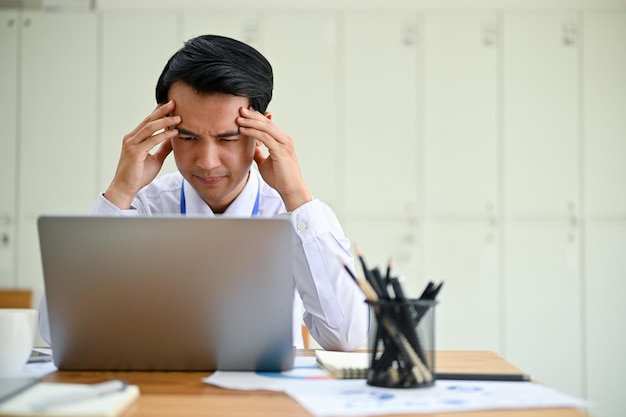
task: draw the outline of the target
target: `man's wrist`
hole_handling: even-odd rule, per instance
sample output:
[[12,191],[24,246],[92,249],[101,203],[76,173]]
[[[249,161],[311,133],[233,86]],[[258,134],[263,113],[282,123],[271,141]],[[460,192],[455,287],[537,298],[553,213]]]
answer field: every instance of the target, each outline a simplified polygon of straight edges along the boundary
[[102,194],[104,198],[117,207],[122,210],[127,210],[131,208],[132,202],[134,198],[134,195],[131,195],[118,191],[115,187],[111,186]]
[[283,196],[283,200],[286,208],[288,212],[292,212],[303,205],[313,200],[312,196],[308,188],[304,188],[304,189],[296,193],[286,194],[288,195]]

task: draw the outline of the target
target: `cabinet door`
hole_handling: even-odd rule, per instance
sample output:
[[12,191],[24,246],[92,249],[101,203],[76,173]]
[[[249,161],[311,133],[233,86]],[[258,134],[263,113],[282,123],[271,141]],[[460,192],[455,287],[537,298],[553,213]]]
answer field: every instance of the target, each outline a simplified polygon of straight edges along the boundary
[[590,221],[586,227],[585,274],[585,301],[586,347],[587,397],[594,404],[593,415],[612,417],[622,416],[626,407],[626,398],[623,394],[623,388],[626,384],[626,369],[623,358],[626,347],[626,327],[623,322],[626,312],[624,297],[626,293],[626,220]]
[[[104,192],[113,178],[119,159],[123,136],[133,130],[156,107],[155,94],[155,86],[164,66],[180,45],[177,38],[177,18],[175,14],[164,12],[102,12],[100,16],[102,42],[100,63],[101,69],[101,138],[99,146],[99,192]],[[160,174],[175,171],[177,167],[171,154],[166,160]]]
[[626,12],[585,12],[583,16],[584,26],[584,48],[583,65],[585,166],[585,206],[587,215],[585,225],[585,292],[587,397],[594,405],[592,411],[594,415],[606,417],[623,415],[626,408],[626,399],[621,389],[626,383],[626,369],[623,358],[626,347],[626,327],[622,323],[626,310],[623,300],[626,289],[626,179],[626,68]]
[[495,13],[469,13],[449,12],[445,13],[427,13],[424,18],[424,201],[426,216],[459,214],[485,217],[498,210],[499,160],[498,125],[498,21]]
[[582,319],[579,240],[570,222],[554,220],[539,221],[529,220],[508,223],[505,233],[505,274],[504,293],[505,345],[504,354],[508,360],[530,373],[536,380],[574,395],[582,396]]
[[346,145],[345,151],[342,157],[344,162],[342,176],[345,180],[345,206],[347,216],[365,214],[386,217],[396,217],[417,211],[417,200],[420,166],[420,159],[418,151],[418,132],[420,128],[418,102],[418,84],[419,76],[417,34],[417,15],[404,12],[350,12],[344,15],[342,39],[344,43],[342,88],[344,99],[342,116],[344,120],[342,137]]
[[[359,218],[353,216],[342,222],[347,235],[362,252],[369,269],[376,267],[385,275],[389,260],[392,262],[392,274],[403,281],[404,289],[408,297],[418,298],[425,285],[419,278],[420,256],[419,240],[417,238],[417,220],[408,218],[371,219]],[[357,259],[356,269],[360,277],[364,277],[361,265]]]
[[583,104],[585,153],[584,157],[585,175],[585,205],[588,215],[606,217],[622,216],[626,215],[626,52],[626,12],[616,12],[595,13],[589,12],[584,15],[584,42],[583,69],[584,100]]
[[579,113],[578,27],[577,15],[573,13],[543,12],[539,13],[519,12],[504,15],[503,60],[504,174],[504,187],[507,211],[511,216],[544,215],[550,216],[566,214],[567,210],[579,211],[579,176],[580,138]]
[[340,185],[337,180],[341,158],[342,145],[338,133],[338,123],[340,111],[340,95],[338,77],[339,46],[336,14],[329,12],[272,12],[265,14],[263,21],[264,52],[274,69],[274,95],[268,110],[273,114],[273,122],[294,140],[303,177],[314,195],[338,210],[340,198]]
[[16,218],[15,214],[16,200],[16,177],[17,115],[17,102],[18,58],[19,38],[18,33],[19,27],[18,23],[19,13],[13,10],[0,10],[0,75],[0,90],[3,94],[0,94],[0,125],[2,129],[0,136],[0,196],[0,286],[11,287],[16,284],[14,263],[15,245],[15,230]]
[[64,13],[54,14],[35,12],[24,12],[22,25],[22,66],[20,87],[21,95],[20,123],[21,135],[19,164],[20,168],[19,183],[19,241],[18,281],[21,286],[34,288],[36,294],[34,299],[38,300],[43,285],[36,225],[36,219],[41,214],[87,214],[96,196],[96,87],[97,20],[95,14],[79,13]]
[[454,219],[430,221],[425,225],[423,278],[437,283],[443,281],[444,285],[438,298],[436,345],[436,349],[475,349],[502,352],[502,309],[500,277],[500,261],[499,238],[496,228],[490,230],[490,226],[484,222]]
[[206,34],[212,34],[226,36],[239,40],[250,45],[263,52],[262,28],[260,14],[257,12],[239,12],[221,11],[191,12],[187,11],[182,14],[182,30],[183,40],[187,40],[193,37]]

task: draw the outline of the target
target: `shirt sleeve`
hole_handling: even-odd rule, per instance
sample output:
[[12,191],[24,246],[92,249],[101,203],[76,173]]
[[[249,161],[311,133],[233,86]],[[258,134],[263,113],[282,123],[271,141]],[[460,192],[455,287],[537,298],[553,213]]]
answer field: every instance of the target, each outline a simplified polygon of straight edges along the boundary
[[123,210],[119,208],[112,203],[104,197],[104,194],[100,194],[92,207],[91,211],[91,215],[114,216],[138,216],[141,212],[133,207],[127,210]]
[[304,321],[313,337],[324,349],[331,350],[350,351],[360,348],[367,340],[369,325],[369,308],[361,291],[344,269],[341,259],[354,271],[354,258],[350,252],[350,242],[345,236],[338,220],[330,208],[319,200],[314,200],[291,212],[291,218],[297,237],[293,269],[295,284],[304,305]]

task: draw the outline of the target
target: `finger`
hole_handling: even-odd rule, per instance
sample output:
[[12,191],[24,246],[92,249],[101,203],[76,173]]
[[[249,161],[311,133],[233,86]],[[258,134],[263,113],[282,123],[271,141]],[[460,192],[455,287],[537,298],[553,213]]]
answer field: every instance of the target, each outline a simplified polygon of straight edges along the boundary
[[151,136],[145,139],[138,143],[126,142],[123,147],[126,152],[137,155],[146,155],[154,148],[169,140],[179,134],[177,129],[167,129],[159,133]]
[[134,144],[138,144],[143,142],[153,136],[158,132],[163,134],[162,130],[167,131],[171,131],[171,128],[179,124],[181,120],[179,116],[167,116],[147,123],[137,132],[133,135],[127,135],[124,140]]
[[165,143],[166,142],[170,142],[170,145],[166,145],[171,147],[171,139],[177,136],[179,132],[177,129],[166,129],[159,133],[151,136],[142,143],[148,149],[146,150],[151,150],[157,146]]
[[263,148],[257,147],[255,148],[254,159],[255,163],[256,161],[257,166],[259,166],[270,156],[266,156],[262,149]]
[[171,100],[166,103],[157,105],[157,107],[131,132],[128,134],[132,136],[136,134],[140,130],[148,123],[155,120],[160,119],[167,115],[173,110],[175,106],[173,100]]
[[243,107],[240,107],[240,117],[238,118],[238,122],[241,126],[249,128],[253,128],[270,134],[273,136],[284,135],[284,133],[274,125],[269,117],[260,113],[260,112]]
[[255,139],[263,144],[271,151],[277,151],[279,146],[284,145],[288,145],[290,142],[290,138],[281,131],[280,129],[268,127],[267,123],[262,121],[254,121],[250,119],[240,118],[238,120],[240,134]]

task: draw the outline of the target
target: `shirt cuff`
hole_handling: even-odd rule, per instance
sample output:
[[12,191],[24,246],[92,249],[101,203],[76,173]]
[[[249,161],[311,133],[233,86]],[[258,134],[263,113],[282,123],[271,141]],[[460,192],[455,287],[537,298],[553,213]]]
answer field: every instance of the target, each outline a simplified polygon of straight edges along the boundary
[[105,216],[109,215],[118,216],[137,216],[138,212],[135,208],[131,206],[131,208],[127,210],[123,210],[119,208],[112,203],[104,197],[104,194],[100,194],[97,199],[93,206],[91,211],[91,215],[101,215]]
[[331,219],[336,218],[331,209],[319,200],[315,199],[302,205],[292,212],[290,218],[297,235],[302,242],[309,241],[327,233],[332,232]]

